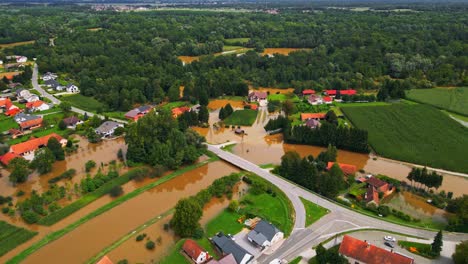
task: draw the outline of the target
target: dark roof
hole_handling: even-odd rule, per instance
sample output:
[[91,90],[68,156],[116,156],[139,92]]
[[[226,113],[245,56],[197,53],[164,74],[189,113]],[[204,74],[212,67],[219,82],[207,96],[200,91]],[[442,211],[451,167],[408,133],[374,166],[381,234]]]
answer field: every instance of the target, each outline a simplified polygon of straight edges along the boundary
[[218,260],[213,259],[208,262],[207,264],[237,264],[237,263],[233,255],[231,254],[227,254],[229,255],[226,255],[220,259]]
[[310,119],[306,121],[305,125],[311,128],[315,128],[320,125],[320,122],[314,119]]
[[80,121],[80,119],[75,116],[71,116],[63,119],[64,123],[68,126],[72,126],[74,125]]
[[121,126],[121,124],[113,121],[105,121],[105,122],[101,124],[97,129],[96,127],[96,132],[102,134],[107,133],[116,128],[120,126]]
[[144,112],[150,110],[152,107],[148,105],[144,105],[142,106],[141,106],[137,108],[139,110],[137,111]]
[[60,85],[57,81],[53,79],[50,79],[44,82],[47,86],[52,86],[50,87],[54,88]]
[[271,241],[273,238],[280,230],[277,228],[272,224],[264,220],[258,222],[254,229],[257,233],[260,233],[265,236],[268,240],[269,241]]
[[39,119],[42,117],[38,116],[29,114],[19,113],[14,118],[14,120],[18,123],[33,120]]
[[367,183],[377,188],[379,188],[387,184],[389,184],[375,177],[372,177],[367,180]]
[[220,233],[218,234],[212,238],[212,240],[215,246],[224,254],[232,254],[234,257],[237,263],[241,263],[247,253],[248,254],[250,253],[236,243],[231,239],[221,233]]

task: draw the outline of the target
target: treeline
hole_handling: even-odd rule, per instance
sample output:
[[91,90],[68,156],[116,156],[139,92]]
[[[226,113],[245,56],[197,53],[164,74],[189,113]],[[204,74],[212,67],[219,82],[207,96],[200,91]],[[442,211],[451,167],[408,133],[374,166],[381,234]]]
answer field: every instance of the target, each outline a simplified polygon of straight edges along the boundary
[[329,145],[327,150],[319,154],[315,159],[311,155],[307,157],[301,158],[297,152],[286,152],[281,159],[281,165],[273,170],[274,172],[308,189],[321,194],[329,198],[334,198],[338,195],[339,191],[345,188],[346,184],[343,173],[339,166],[335,163],[328,172],[326,169],[327,163],[336,161],[337,152],[336,148]]
[[468,195],[464,194],[463,196],[449,201],[446,210],[454,214],[455,215],[449,218],[449,224],[448,229],[451,231],[468,232]]
[[89,193],[94,191],[113,179],[117,178],[119,176],[118,172],[114,170],[110,170],[107,174],[102,173],[102,172],[103,171],[99,170],[98,171],[94,177],[92,177],[88,174],[86,178],[82,179],[80,183],[81,189],[83,194]]
[[45,216],[51,213],[56,211],[61,208],[57,201],[65,197],[66,193],[66,190],[64,186],[59,186],[55,184],[52,184],[49,190],[41,195],[34,190],[32,192],[30,197],[21,202],[17,202],[17,210],[20,214],[22,218],[26,223],[31,224],[36,223],[40,218]]
[[177,118],[179,127],[181,130],[185,130],[192,126],[204,125],[208,123],[209,117],[209,111],[206,105],[201,105],[198,112],[194,111],[189,111],[185,112]]
[[158,114],[151,112],[137,122],[130,124],[125,135],[125,140],[128,146],[127,154],[127,160],[136,163],[145,163],[154,166],[164,166],[170,169],[175,169],[184,164],[189,164],[195,162],[202,153],[204,146],[204,138],[199,135],[194,131],[190,129],[184,131],[179,129],[179,125],[176,119],[174,119],[168,111],[160,111]]
[[443,176],[433,171],[430,174],[425,166],[423,169],[414,167],[408,175],[407,178],[411,182],[412,188],[413,186],[413,182],[419,183],[419,187],[420,189],[423,185],[424,186],[428,189],[433,188],[438,189],[442,184],[443,180]]
[[[280,17],[260,13],[174,12],[123,12],[116,15],[112,12],[89,12],[86,7],[50,7],[17,8],[21,13],[21,19],[8,7],[1,7],[0,20],[10,26],[0,28],[0,42],[36,40],[34,45],[18,46],[12,49],[0,50],[0,56],[18,54],[37,58],[41,70],[62,73],[77,81],[83,94],[94,97],[107,105],[105,110],[130,110],[135,104],[164,101],[170,87],[181,80],[186,87],[187,98],[198,100],[208,97],[217,97],[224,94],[246,96],[248,88],[246,82],[255,86],[300,87],[318,89],[345,89],[349,87],[360,89],[378,89],[384,85],[386,79],[401,79],[416,87],[428,87],[436,85],[468,85],[468,79],[464,71],[468,66],[463,44],[466,40],[463,22],[464,12],[450,9],[393,15],[385,12],[356,12],[326,9],[312,16],[295,11],[284,12]],[[292,53],[288,56],[276,55],[271,59],[251,51],[242,56],[207,56],[184,67],[176,57],[180,55],[210,53],[219,51],[225,38],[250,37],[247,45],[260,52],[264,47],[308,48],[312,50]],[[401,97],[402,92],[388,92],[390,98]],[[49,38],[54,38],[55,46],[51,46]],[[96,32],[87,28],[102,28]],[[77,19],[70,20],[71,15]]]

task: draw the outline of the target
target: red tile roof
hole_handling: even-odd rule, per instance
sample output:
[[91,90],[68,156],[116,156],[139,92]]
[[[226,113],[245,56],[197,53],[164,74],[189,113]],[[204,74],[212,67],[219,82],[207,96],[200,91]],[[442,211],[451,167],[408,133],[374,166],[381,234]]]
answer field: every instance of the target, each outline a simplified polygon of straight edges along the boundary
[[266,99],[268,95],[267,92],[255,91],[253,92],[252,92],[247,96],[250,98],[255,97],[262,100]]
[[336,95],[336,90],[325,90],[325,93],[328,95]]
[[42,118],[32,119],[34,120],[29,120],[22,122],[19,124],[22,129],[25,129],[36,126],[40,126],[42,124],[43,118],[41,117]]
[[308,95],[315,94],[315,90],[309,89],[305,89],[307,90],[303,90],[302,93],[304,95]]
[[366,192],[366,201],[367,203],[373,201],[378,205],[379,203],[379,195],[377,190],[373,187],[369,185]]
[[357,93],[356,90],[352,89],[347,89],[349,90],[341,90],[340,93],[342,95],[355,95]]
[[388,184],[388,183],[379,179],[375,177],[370,177],[367,181],[367,183],[377,188],[379,188],[387,184]]
[[323,97],[323,101],[328,102],[332,102],[333,101],[332,97],[328,96],[324,96],[326,97]]
[[39,148],[39,147],[47,145],[48,140],[52,137],[54,137],[60,142],[63,138],[59,135],[55,133],[53,133],[48,135],[38,138],[31,139],[25,142],[24,142],[10,146],[10,151],[16,154],[20,155],[27,152],[33,151]]
[[405,256],[398,253],[389,251],[385,249],[377,247],[373,245],[369,245],[367,242],[359,240],[350,236],[345,235],[339,249],[339,253],[343,255],[354,259],[361,262],[369,264],[414,264],[414,259]]
[[190,239],[187,239],[184,243],[182,247],[183,251],[191,258],[195,260],[199,257],[201,253],[205,252],[205,250],[199,246],[196,242]]
[[30,102],[26,103],[26,108],[30,109],[31,108],[37,108],[41,106],[42,104],[46,104],[43,101],[39,100],[38,101]]
[[190,107],[188,107],[184,106],[184,107],[173,108],[171,111],[173,116],[176,117],[177,117],[182,114],[190,110]]
[[22,111],[18,108],[13,108],[5,112],[5,115],[10,116],[14,116],[20,112]]
[[96,264],[113,264],[113,262],[105,255],[104,257],[99,260]]
[[2,156],[0,156],[0,162],[5,165],[8,166],[9,162],[15,158],[20,158],[22,157],[15,153],[7,152],[9,153],[7,153]]
[[301,113],[301,120],[304,121],[308,120],[309,119],[325,119],[326,114],[324,113]]
[[[355,165],[346,164],[342,163],[337,163],[342,171],[343,171],[343,173],[348,175],[353,174],[357,171],[357,169]],[[332,167],[335,162],[328,162],[327,167],[328,170]]]
[[254,104],[250,104],[250,108],[253,110],[257,110],[258,109],[258,105]]

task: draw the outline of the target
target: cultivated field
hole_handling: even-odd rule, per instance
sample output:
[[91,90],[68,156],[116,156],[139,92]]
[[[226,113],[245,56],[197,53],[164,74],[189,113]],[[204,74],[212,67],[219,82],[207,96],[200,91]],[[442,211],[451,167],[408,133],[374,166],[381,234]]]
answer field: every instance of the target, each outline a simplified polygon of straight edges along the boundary
[[31,238],[36,235],[36,233],[22,228],[19,228],[2,221],[0,221],[0,257],[12,249],[25,242]]
[[33,39],[32,41],[16,42],[14,43],[0,44],[0,49],[5,48],[11,48],[17,46],[27,45],[30,44],[34,44],[35,42]]
[[373,149],[379,154],[389,158],[455,171],[468,173],[468,164],[465,159],[468,155],[468,129],[464,127],[435,108],[425,105],[402,105],[383,106],[357,107],[341,108],[346,116],[356,127],[368,130],[369,134],[369,142]]
[[409,99],[423,103],[430,104],[435,106],[441,108],[458,113],[468,116],[468,87],[460,87],[456,88],[444,88],[422,89],[415,89],[407,91],[407,96]]
[[60,100],[69,102],[71,105],[84,110],[94,112],[98,111],[99,109],[103,110],[104,106],[102,103],[91,97],[80,95],[82,94],[75,94],[73,95],[69,95],[63,96],[59,98]]

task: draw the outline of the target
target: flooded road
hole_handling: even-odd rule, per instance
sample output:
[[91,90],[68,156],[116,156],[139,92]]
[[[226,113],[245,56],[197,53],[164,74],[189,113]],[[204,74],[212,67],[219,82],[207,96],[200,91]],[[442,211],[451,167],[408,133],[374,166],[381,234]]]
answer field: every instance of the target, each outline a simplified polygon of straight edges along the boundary
[[[179,199],[195,194],[208,186],[216,179],[233,172],[237,172],[238,169],[221,161],[216,161],[183,174],[136,197],[87,222],[61,238],[49,244],[37,252],[27,258],[24,263],[63,263],[62,259],[67,259],[67,263],[83,263],[101,250],[129,232],[134,228],[141,225],[149,219],[158,215],[174,207]],[[71,248],[70,245],[80,245]]]

